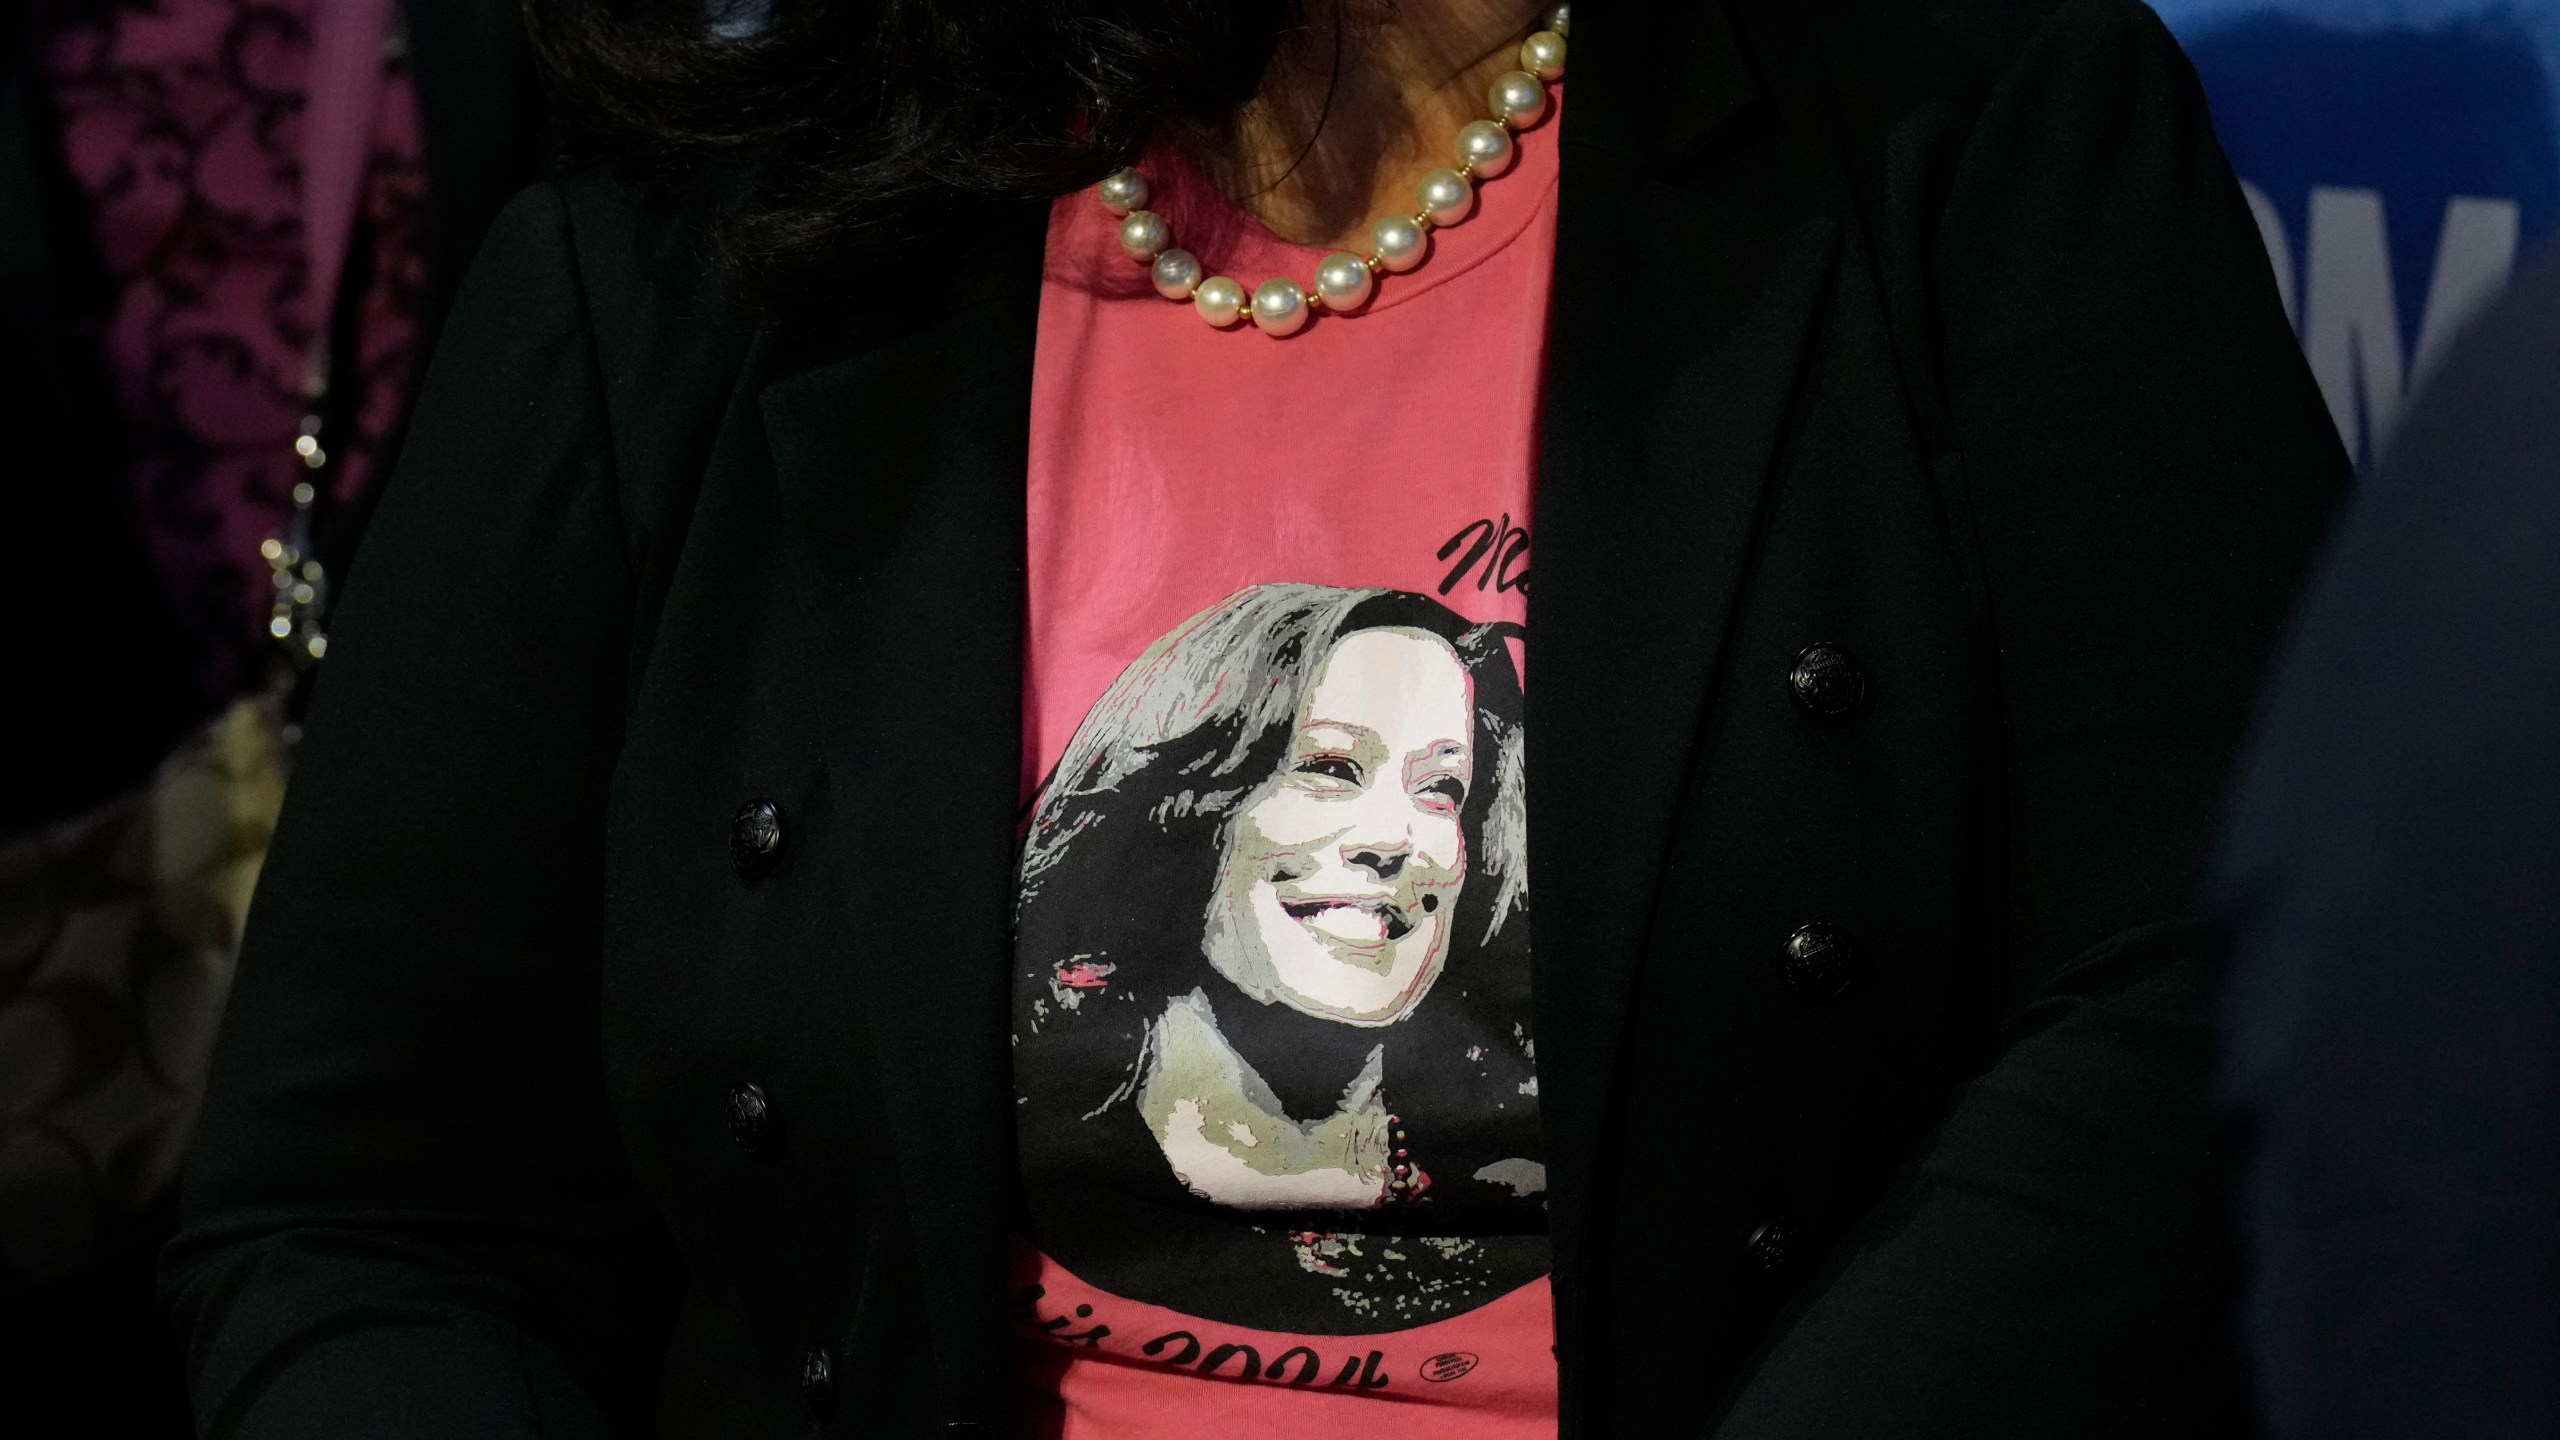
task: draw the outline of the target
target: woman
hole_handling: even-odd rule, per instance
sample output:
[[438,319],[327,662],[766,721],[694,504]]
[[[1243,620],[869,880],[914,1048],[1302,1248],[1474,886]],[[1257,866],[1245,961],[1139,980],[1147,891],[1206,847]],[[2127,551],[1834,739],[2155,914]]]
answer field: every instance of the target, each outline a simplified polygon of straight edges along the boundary
[[[1320,6],[805,4],[753,17],[553,28],[553,54],[655,169],[571,178],[521,199],[482,258],[347,600],[250,941],[169,1287],[218,1433],[764,1433],[1167,1435],[2197,1435],[2231,1416],[2221,1215],[2200,1022],[2210,963],[2188,917],[2222,774],[2265,651],[2344,468],[2188,70],[2149,13],[2121,1],[1622,0],[1550,22],[1507,0]],[[1515,624],[1538,645],[1507,776],[1494,697]],[[1538,1114],[1519,1144],[1481,1108],[1499,1080]],[[1529,844],[1534,815],[1539,896],[1489,926]]]

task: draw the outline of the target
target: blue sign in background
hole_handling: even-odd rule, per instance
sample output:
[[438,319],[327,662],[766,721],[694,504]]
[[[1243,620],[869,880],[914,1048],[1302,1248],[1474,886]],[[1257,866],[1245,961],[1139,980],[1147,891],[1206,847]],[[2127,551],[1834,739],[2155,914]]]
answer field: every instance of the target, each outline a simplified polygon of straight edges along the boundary
[[2284,298],[2343,439],[2363,463],[2385,443],[2407,397],[2463,322],[2499,289],[2520,258],[2552,243],[2560,217],[2560,0],[2501,5],[2451,0],[2153,0],[2194,61],[2212,103],[2218,132],[2247,189]]

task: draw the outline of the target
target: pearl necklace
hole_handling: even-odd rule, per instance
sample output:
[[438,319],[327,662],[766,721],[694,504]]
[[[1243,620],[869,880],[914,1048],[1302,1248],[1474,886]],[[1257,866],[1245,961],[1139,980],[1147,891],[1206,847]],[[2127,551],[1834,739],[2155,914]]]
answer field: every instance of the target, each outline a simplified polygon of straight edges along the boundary
[[1297,333],[1317,309],[1346,314],[1367,303],[1379,272],[1405,273],[1425,259],[1430,230],[1458,224],[1473,211],[1475,184],[1507,171],[1517,152],[1511,132],[1531,126],[1545,114],[1549,101],[1546,85],[1563,77],[1569,6],[1558,3],[1520,47],[1520,69],[1505,72],[1492,83],[1487,97],[1495,118],[1471,122],[1460,129],[1456,141],[1457,167],[1434,169],[1419,181],[1417,213],[1385,215],[1369,227],[1370,254],[1336,250],[1319,262],[1313,293],[1286,276],[1267,279],[1248,295],[1238,280],[1208,273],[1194,253],[1172,246],[1171,228],[1161,216],[1145,208],[1151,187],[1137,168],[1122,168],[1095,187],[1103,207],[1122,218],[1118,242],[1131,259],[1151,265],[1154,287],[1169,300],[1189,300],[1203,321],[1224,329],[1249,312],[1254,326],[1275,338]]

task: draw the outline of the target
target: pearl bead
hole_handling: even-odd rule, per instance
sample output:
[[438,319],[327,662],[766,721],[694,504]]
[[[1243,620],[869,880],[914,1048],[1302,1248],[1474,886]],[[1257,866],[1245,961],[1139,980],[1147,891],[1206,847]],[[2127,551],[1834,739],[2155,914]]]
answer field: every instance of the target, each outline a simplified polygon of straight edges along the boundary
[[1424,176],[1418,188],[1420,207],[1437,226],[1453,225],[1464,219],[1472,208],[1473,192],[1467,180],[1452,169],[1433,170]]
[[1177,248],[1165,250],[1154,259],[1151,278],[1159,294],[1170,300],[1190,300],[1204,273],[1203,265],[1191,252]]
[[1215,276],[1200,282],[1193,295],[1193,302],[1198,315],[1212,326],[1222,328],[1234,324],[1248,302],[1245,292],[1239,282],[1224,276]]
[[1101,203],[1115,215],[1125,215],[1146,205],[1150,194],[1150,187],[1142,175],[1133,168],[1123,168],[1104,178],[1097,187]]
[[1353,253],[1338,251],[1326,256],[1317,269],[1316,289],[1329,309],[1340,311],[1356,309],[1368,299],[1373,289],[1374,278],[1365,260]]
[[1566,43],[1563,36],[1553,31],[1542,30],[1529,36],[1520,50],[1520,68],[1542,81],[1551,82],[1562,79],[1565,69]]
[[1515,69],[1498,76],[1488,91],[1489,104],[1495,115],[1513,129],[1522,129],[1534,124],[1544,113],[1547,101],[1545,89],[1535,76]]
[[1369,227],[1370,254],[1341,250],[1326,255],[1318,267],[1312,293],[1287,277],[1270,278],[1251,291],[1229,276],[1208,276],[1197,254],[1173,246],[1170,224],[1147,207],[1152,187],[1137,169],[1127,166],[1106,176],[1094,187],[1103,207],[1120,219],[1118,239],[1125,253],[1150,268],[1151,283],[1168,300],[1189,299],[1204,321],[1221,329],[1248,317],[1263,332],[1280,338],[1302,330],[1317,309],[1354,312],[1374,297],[1377,272],[1404,273],[1418,267],[1429,254],[1431,230],[1461,223],[1474,212],[1477,183],[1506,173],[1519,159],[1512,131],[1530,128],[1546,116],[1552,99],[1546,85],[1564,77],[1570,7],[1558,2],[1519,47],[1519,68],[1496,77],[1487,94],[1494,118],[1463,125],[1455,139],[1455,168],[1434,169],[1419,180],[1415,213],[1382,216]]
[[1458,160],[1480,179],[1496,177],[1507,170],[1515,158],[1516,148],[1508,130],[1497,121],[1479,120],[1468,124],[1458,132],[1456,150]]
[[1144,262],[1150,261],[1170,244],[1169,228],[1161,218],[1151,211],[1133,210],[1124,220],[1120,229],[1120,242],[1124,250],[1134,259]]
[[1258,328],[1275,337],[1287,336],[1302,328],[1309,316],[1305,292],[1294,281],[1284,278],[1274,278],[1264,282],[1255,290],[1252,301],[1252,320]]
[[1401,215],[1388,215],[1374,223],[1370,237],[1373,249],[1384,268],[1393,273],[1405,273],[1420,264],[1426,253],[1427,236],[1411,218]]

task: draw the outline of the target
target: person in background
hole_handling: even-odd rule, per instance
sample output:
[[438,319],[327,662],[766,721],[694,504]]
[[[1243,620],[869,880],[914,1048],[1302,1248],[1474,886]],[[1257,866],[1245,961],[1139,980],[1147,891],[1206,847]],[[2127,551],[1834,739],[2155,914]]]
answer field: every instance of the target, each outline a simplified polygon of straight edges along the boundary
[[188,1426],[177,1358],[149,1298],[244,910],[279,800],[299,681],[325,655],[327,594],[345,570],[401,431],[422,358],[479,237],[505,198],[539,171],[545,143],[530,51],[505,0],[35,0],[0,19],[0,515],[11,553],[0,573],[8,699],[0,708],[0,1401],[0,1429],[44,1411],[76,1415],[83,1433],[183,1434]]
[[2245,1212],[2253,1256],[2247,1315],[2261,1407],[2274,1440],[2523,1440],[2560,1434],[2560,482],[2560,255],[2525,273],[2459,343],[2418,400],[2379,472],[2360,491],[2304,613],[2238,790],[2220,893],[2235,952],[2227,1002],[2228,1084],[2252,1141]]

